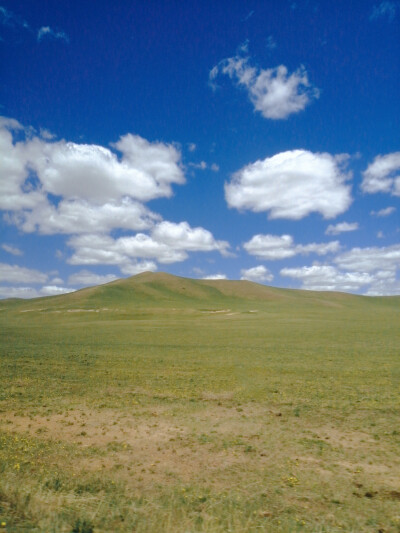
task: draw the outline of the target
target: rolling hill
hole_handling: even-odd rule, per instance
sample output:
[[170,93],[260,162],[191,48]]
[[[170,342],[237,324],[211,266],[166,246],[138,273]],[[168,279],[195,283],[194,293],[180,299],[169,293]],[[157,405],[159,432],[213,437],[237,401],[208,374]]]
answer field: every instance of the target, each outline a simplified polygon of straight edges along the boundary
[[144,272],[138,275],[118,280],[102,285],[82,289],[72,293],[28,300],[11,299],[0,301],[0,309],[19,312],[38,311],[102,311],[111,310],[128,311],[150,309],[160,309],[173,311],[184,310],[220,310],[228,307],[237,310],[250,310],[256,303],[259,308],[275,308],[304,310],[308,308],[323,307],[364,309],[382,307],[398,308],[400,304],[400,296],[388,297],[367,297],[344,293],[332,292],[322,292],[275,288],[248,281],[214,280],[204,280],[184,278],[165,273]]

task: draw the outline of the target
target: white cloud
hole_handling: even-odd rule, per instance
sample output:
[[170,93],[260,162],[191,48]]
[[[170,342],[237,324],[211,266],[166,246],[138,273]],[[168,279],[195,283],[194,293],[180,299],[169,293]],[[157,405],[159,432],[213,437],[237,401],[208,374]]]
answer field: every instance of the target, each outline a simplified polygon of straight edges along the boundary
[[61,287],[53,285],[48,285],[50,286],[45,286],[40,289],[40,296],[51,296],[69,293],[75,291],[76,289]]
[[337,291],[352,292],[357,291],[364,286],[369,284],[373,281],[373,277],[367,273],[349,272],[341,272],[333,266],[323,265],[315,265],[311,266],[306,266],[298,268],[284,268],[280,271],[280,275],[302,280],[302,289],[321,291]]
[[133,276],[143,272],[153,272],[157,270],[157,266],[155,262],[151,261],[140,261],[132,262],[132,261],[121,266],[120,265],[120,269],[122,273],[129,276]]
[[247,280],[252,281],[260,283],[265,281],[269,282],[273,280],[273,275],[264,265],[260,265],[255,267],[247,269],[241,269],[241,280]]
[[6,244],[2,244],[1,247],[7,252],[15,256],[22,256],[23,254],[23,253],[19,248]]
[[273,260],[278,260],[293,257],[296,253],[292,237],[289,235],[276,236],[272,235],[263,235],[259,234],[252,237],[250,241],[246,242],[243,246],[248,253],[262,259]]
[[386,0],[377,5],[373,6],[373,8],[370,16],[370,20],[375,20],[381,18],[387,18],[390,22],[394,20],[396,14],[397,6],[396,2]]
[[207,168],[207,163],[204,161],[199,162],[201,163],[189,163],[189,167],[190,166],[194,168],[202,170],[206,170]]
[[0,299],[13,298],[17,298],[28,299],[41,297],[46,296],[50,296],[68,293],[76,291],[75,289],[56,286],[54,285],[47,286],[43,286],[40,290],[32,287],[26,287],[0,286]]
[[194,152],[195,151],[197,147],[195,143],[189,143],[188,145],[188,149],[190,152]]
[[14,131],[23,130],[24,128],[19,121],[16,120],[9,117],[0,116],[0,131]]
[[202,279],[207,280],[226,280],[227,278],[228,277],[224,274],[218,273],[219,274],[209,275],[208,275],[202,278]]
[[[218,251],[223,255],[228,254],[229,244],[225,241],[217,241],[209,231],[201,227],[191,228],[187,222],[175,223],[164,221],[154,227],[150,235],[139,233],[134,236],[122,237],[115,240],[111,236],[101,235],[82,235],[71,238],[68,243],[76,251],[69,260],[69,264],[112,264],[119,265],[122,271],[126,273],[133,259],[150,259],[165,264],[183,261],[188,257],[188,252],[201,252]],[[146,268],[146,270],[154,270],[154,268]]]
[[286,66],[282,65],[275,68],[265,69],[259,69],[249,65],[249,57],[237,56],[223,60],[211,70],[209,75],[210,85],[215,88],[215,81],[220,73],[227,75],[232,79],[236,80],[237,84],[247,89],[248,95],[256,110],[260,112],[264,118],[273,119],[285,119],[290,115],[303,110],[309,104],[312,99],[318,98],[319,94],[318,89],[312,87],[308,80],[307,72],[302,66],[290,75]]
[[362,190],[367,193],[374,193],[383,192],[390,193],[397,196],[400,196],[400,175],[395,175],[400,169],[400,152],[395,152],[389,154],[376,156],[374,160],[363,173],[363,180],[361,186]]
[[49,38],[58,40],[62,40],[66,42],[67,43],[69,43],[69,38],[67,34],[65,32],[61,31],[56,31],[51,28],[48,26],[43,26],[38,30],[37,35],[37,41],[41,41],[45,38]]
[[42,234],[69,234],[92,233],[106,233],[117,228],[135,230],[147,230],[162,217],[151,212],[142,204],[126,197],[121,200],[115,200],[99,205],[92,204],[85,200],[61,200],[57,207],[45,201],[34,210],[21,210],[16,213],[7,215],[6,220],[10,223],[15,224],[18,228],[27,233],[38,232]]
[[202,170],[207,170],[205,169],[210,168],[212,171],[217,172],[219,171],[219,165],[215,164],[217,163],[211,163],[213,164],[209,165],[204,161],[199,162],[201,163],[196,163],[190,162],[188,165],[191,167]]
[[138,174],[138,181],[135,186],[139,187],[145,181],[149,181],[149,192],[144,192],[144,198],[137,197],[142,200],[151,199],[161,197],[170,197],[172,194],[171,184],[184,184],[185,180],[181,166],[181,154],[173,145],[160,142],[150,142],[143,138],[137,135],[128,134],[121,137],[119,141],[112,146],[118,150],[123,154],[122,161],[122,166],[135,170]]
[[391,206],[382,209],[378,211],[371,211],[370,214],[373,215],[380,217],[384,217],[388,216],[392,214],[396,211],[396,208],[392,206]]
[[353,223],[342,222],[335,225],[329,225],[326,231],[325,232],[326,235],[337,235],[343,232],[349,232],[357,230],[359,226],[357,222]]
[[0,282],[15,283],[29,283],[36,284],[45,283],[49,277],[47,275],[34,269],[30,269],[16,265],[11,265],[3,263],[0,263]]
[[333,260],[336,266],[315,264],[309,267],[293,268],[285,268],[281,270],[281,275],[298,279],[302,281],[302,288],[317,290],[338,290],[352,292],[356,292],[362,289],[366,295],[385,295],[400,294],[400,282],[398,278],[398,273],[400,266],[400,245],[392,245],[385,247],[354,248],[337,256]]
[[[302,281],[301,289],[314,290],[318,290],[354,292],[358,292],[361,290],[364,294],[372,296],[400,294],[400,282],[396,277],[396,268],[394,268],[384,260],[367,265],[367,269],[362,270],[366,263],[355,261],[351,263],[340,263],[338,268],[331,265],[320,265],[306,266],[298,268],[285,268],[280,271],[281,275],[291,277]],[[346,266],[350,267],[354,267],[354,270],[347,271]]]
[[90,271],[86,270],[80,270],[82,271],[73,274],[69,276],[68,281],[68,285],[83,286],[90,286],[103,284],[108,283],[117,279],[117,276],[112,274],[104,275],[100,275]]
[[41,200],[46,192],[65,199],[75,199],[86,200],[98,205],[112,201],[121,200],[126,197],[140,201],[146,201],[161,197],[170,197],[172,193],[171,185],[185,183],[180,161],[180,154],[174,146],[157,142],[152,143],[140,137],[129,134],[122,137],[112,146],[122,153],[121,160],[110,149],[97,145],[78,144],[64,141],[50,142],[36,137],[19,142],[13,142],[12,129],[23,129],[18,122],[11,119],[4,119],[0,123],[1,185],[5,188],[1,195],[3,209],[19,209],[20,205],[29,207],[33,204],[22,197],[16,206],[12,201],[4,205],[6,193],[24,197],[28,196],[27,183],[33,171],[41,184],[35,187],[31,184],[31,194],[36,193]]
[[152,232],[152,236],[157,242],[168,245],[172,248],[177,250],[196,251],[200,251],[204,252],[217,250],[224,256],[230,245],[225,241],[216,241],[211,233],[207,230],[201,227],[193,228],[186,222],[181,222],[178,224],[166,221],[163,221],[156,226]]
[[48,130],[44,128],[40,128],[40,137],[46,140],[51,140],[55,138],[56,136]]
[[24,129],[21,124],[16,120],[3,117],[0,117],[0,209],[7,210],[17,210],[27,208],[32,208],[43,201],[44,195],[40,190],[33,190],[29,187],[27,163],[23,148],[20,143],[13,143],[13,131],[20,132]]
[[272,157],[257,161],[246,166],[234,174],[230,183],[225,184],[225,196],[229,206],[238,209],[247,209],[257,212],[268,211],[270,219],[283,218],[299,220],[313,212],[320,212],[324,218],[332,218],[347,210],[352,200],[350,186],[345,184],[351,175],[342,170],[347,158],[342,155],[334,157],[326,153],[313,153],[303,150],[295,150],[280,153]]
[[395,272],[391,271],[379,271],[374,274],[374,280],[370,287],[366,293],[366,295],[373,296],[381,296],[400,295],[400,281],[396,277]]
[[157,260],[159,263],[167,264],[184,261],[188,256],[185,250],[177,242],[177,247],[156,240],[151,236],[141,233],[139,233],[132,237],[122,237],[116,241],[116,248],[119,252],[128,257],[144,258]]
[[257,234],[249,241],[244,243],[243,247],[249,254],[265,260],[279,260],[289,258],[299,254],[306,255],[310,253],[315,253],[318,255],[324,255],[338,251],[340,247],[338,240],[327,243],[312,243],[305,245],[295,245],[293,239],[290,235],[281,235],[283,236]]
[[314,253],[321,256],[327,254],[336,252],[340,249],[340,245],[339,241],[332,241],[328,243],[312,243],[305,245],[296,245],[295,249],[298,254],[307,255],[310,253]]
[[325,265],[315,264],[298,268],[283,268],[280,272],[282,276],[286,276],[301,280],[303,289],[316,290],[335,290],[349,292],[357,292],[361,291],[368,295],[385,295],[400,294],[400,282],[398,278],[398,271],[400,267],[400,244],[386,247],[354,248],[334,258],[335,265]]
[[179,164],[181,155],[173,146],[160,143],[151,143],[141,137],[127,134],[112,146],[122,153],[122,159],[118,158],[110,149],[97,145],[78,144],[62,140],[52,143],[36,138],[25,142],[23,154],[29,166],[37,175],[45,192],[68,199],[86,199],[98,204],[114,200],[119,200],[127,196],[140,201],[146,201],[157,198],[172,195],[171,183],[184,183],[184,176]]
[[96,145],[78,144],[64,141],[52,142],[42,138],[29,136],[18,142],[13,137],[14,131],[23,132],[23,126],[13,119],[0,118],[0,209],[6,211],[6,220],[25,232],[77,234],[82,233],[107,233],[115,229],[142,231],[150,228],[162,218],[148,210],[142,203],[156,198],[172,196],[172,184],[183,184],[185,180],[180,160],[181,154],[173,145],[157,142],[152,143],[140,137],[129,134],[122,137],[113,147],[122,154],[120,158],[108,148]]
[[0,299],[15,298],[25,298],[23,299],[35,298],[41,296],[40,292],[36,289],[31,287],[16,287],[0,286]]
[[394,271],[400,267],[400,245],[397,244],[385,247],[379,247],[355,248],[336,257],[334,261],[342,269],[366,272],[383,271]]
[[73,237],[67,242],[69,246],[75,249],[75,253],[69,258],[68,263],[76,265],[92,265],[99,264],[122,265],[126,263],[130,263],[128,255],[119,250],[118,242],[108,235],[87,234]]

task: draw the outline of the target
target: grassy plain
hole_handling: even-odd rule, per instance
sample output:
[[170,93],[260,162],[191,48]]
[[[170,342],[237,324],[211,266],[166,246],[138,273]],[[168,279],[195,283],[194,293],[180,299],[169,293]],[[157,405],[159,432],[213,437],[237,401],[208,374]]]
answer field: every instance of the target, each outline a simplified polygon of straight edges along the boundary
[[164,275],[144,274],[136,277],[66,295],[27,301],[0,301],[0,521],[7,532],[27,531],[80,533],[101,532],[304,532],[400,532],[400,297],[376,298],[271,289],[246,282],[194,281]]

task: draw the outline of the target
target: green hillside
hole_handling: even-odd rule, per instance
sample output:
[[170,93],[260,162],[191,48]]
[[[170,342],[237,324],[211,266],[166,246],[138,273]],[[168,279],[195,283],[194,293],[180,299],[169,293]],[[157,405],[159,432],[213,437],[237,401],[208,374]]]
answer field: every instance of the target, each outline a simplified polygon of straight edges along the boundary
[[125,279],[120,279],[100,286],[85,288],[72,293],[29,300],[12,299],[0,301],[0,310],[13,310],[27,312],[33,309],[42,312],[77,310],[104,311],[110,309],[123,311],[128,310],[133,311],[154,308],[166,310],[192,309],[193,310],[205,308],[218,310],[222,306],[234,306],[237,310],[249,308],[256,302],[263,308],[301,309],[304,305],[304,311],[307,307],[364,308],[387,306],[395,308],[399,305],[400,297],[364,297],[343,293],[308,291],[273,288],[248,281],[212,280],[202,280],[183,278],[164,273],[147,272]]

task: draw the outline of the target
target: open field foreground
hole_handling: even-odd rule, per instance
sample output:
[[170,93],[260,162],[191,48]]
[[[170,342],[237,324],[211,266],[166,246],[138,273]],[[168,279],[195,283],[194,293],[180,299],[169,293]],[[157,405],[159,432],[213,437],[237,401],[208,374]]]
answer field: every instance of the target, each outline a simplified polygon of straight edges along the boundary
[[196,281],[160,274],[146,274],[61,296],[25,301],[0,301],[1,369],[0,414],[0,520],[5,531],[77,532],[274,532],[400,532],[400,327],[400,297],[370,298],[336,293],[319,293],[274,289],[248,282]]

